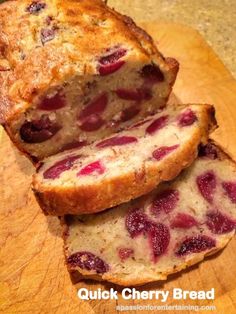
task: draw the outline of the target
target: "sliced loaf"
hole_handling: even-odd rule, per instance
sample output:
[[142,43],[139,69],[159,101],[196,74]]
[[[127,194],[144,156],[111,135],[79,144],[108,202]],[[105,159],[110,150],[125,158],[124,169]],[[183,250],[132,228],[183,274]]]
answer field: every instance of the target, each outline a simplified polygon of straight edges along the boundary
[[63,220],[66,262],[69,270],[75,279],[86,278],[109,281],[121,285],[139,285],[158,280],[165,280],[168,275],[179,271],[204,259],[205,256],[212,254],[224,247],[234,235],[236,224],[236,164],[212,144],[201,148],[199,157],[192,166],[183,171],[181,175],[171,182],[161,184],[149,194],[126,204],[121,205],[98,214],[75,216],[68,216]]

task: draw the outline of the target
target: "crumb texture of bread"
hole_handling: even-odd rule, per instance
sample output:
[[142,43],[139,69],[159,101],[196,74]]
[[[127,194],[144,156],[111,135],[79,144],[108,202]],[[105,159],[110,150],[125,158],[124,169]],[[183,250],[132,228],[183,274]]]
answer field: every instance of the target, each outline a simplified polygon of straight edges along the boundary
[[158,280],[165,280],[169,274],[177,272],[201,261],[204,257],[212,254],[223,248],[234,235],[236,226],[236,164],[215,146],[210,143],[205,146],[201,146],[199,156],[190,168],[185,170],[173,181],[161,184],[150,193],[131,202],[121,205],[98,214],[74,216],[67,216],[63,218],[65,255],[68,268],[72,274],[79,274],[84,278],[109,281],[121,285],[139,285]]
[[210,131],[215,127],[214,110],[210,105],[192,105],[177,105],[163,110],[156,114],[136,123],[124,130],[100,141],[97,141],[90,145],[69,150],[44,160],[33,179],[33,189],[40,204],[45,213],[52,215],[81,214],[98,212],[131,200],[147,193],[154,189],[160,182],[170,180],[176,177],[180,171],[190,165],[197,156],[198,147],[201,142],[206,142]]
[[20,150],[35,159],[39,160],[59,152],[69,145],[76,145],[93,142],[117,131],[155,112],[165,106],[178,71],[178,62],[171,58],[164,58],[158,51],[151,37],[134,23],[131,19],[116,12],[110,8],[101,0],[82,0],[78,1],[68,0],[44,0],[32,1],[28,0],[16,1],[12,0],[0,5],[0,73],[5,72],[3,85],[1,89],[0,116],[0,120],[12,140]]

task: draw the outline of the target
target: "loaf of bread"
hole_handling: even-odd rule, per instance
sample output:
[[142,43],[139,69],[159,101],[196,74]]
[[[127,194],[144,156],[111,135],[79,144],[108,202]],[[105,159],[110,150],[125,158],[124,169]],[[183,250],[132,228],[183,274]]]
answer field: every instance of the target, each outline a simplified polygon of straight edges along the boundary
[[123,16],[106,6],[102,0],[82,0],[78,1],[70,0],[59,1],[39,0],[23,0],[21,1],[8,1],[0,6],[0,50],[3,56],[0,66],[0,71],[8,72],[0,89],[5,102],[0,102],[0,120],[13,142],[34,160],[38,160],[54,154],[68,147],[77,147],[105,137],[156,111],[165,105],[176,77],[178,66],[177,61],[171,58],[164,58],[158,51],[151,37],[143,30],[136,26],[130,18]]
[[179,271],[203,260],[205,256],[212,254],[221,249],[227,244],[234,234],[236,226],[236,165],[223,153],[213,145],[209,144],[200,148],[200,155],[190,168],[183,171],[181,175],[171,182],[161,184],[149,194],[126,204],[121,205],[98,214],[75,216],[67,216],[63,219],[66,263],[75,280],[83,278],[109,281],[121,285],[139,285],[158,280],[164,280],[168,275]]
[[151,191],[162,181],[168,181],[177,176],[182,169],[190,165],[196,156],[199,144],[206,141],[209,132],[215,125],[213,106],[207,105],[193,105],[170,106],[156,114],[145,119],[116,134],[85,147],[69,150],[44,160],[33,180],[33,188],[40,205],[45,213],[53,215],[78,214],[98,212],[138,197]]

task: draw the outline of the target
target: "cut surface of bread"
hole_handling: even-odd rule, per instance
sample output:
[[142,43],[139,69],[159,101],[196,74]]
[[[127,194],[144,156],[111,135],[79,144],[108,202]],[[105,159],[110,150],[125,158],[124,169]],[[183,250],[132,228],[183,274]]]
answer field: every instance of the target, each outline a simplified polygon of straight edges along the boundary
[[44,212],[53,215],[76,214],[98,212],[138,197],[149,192],[161,182],[170,180],[177,176],[181,170],[189,165],[196,157],[199,144],[207,139],[209,131],[214,127],[214,108],[209,105],[180,105],[167,108],[147,119],[131,126],[127,129],[86,147],[70,150],[44,160],[33,180],[33,189]]
[[199,156],[190,168],[185,170],[173,181],[161,184],[150,193],[138,199],[97,214],[76,216],[67,216],[63,219],[66,262],[69,270],[75,278],[86,278],[109,281],[121,285],[139,285],[158,280],[165,280],[168,275],[179,271],[203,260],[205,256],[212,254],[221,249],[227,244],[234,234],[236,226],[236,165],[214,145],[209,144],[201,147]]
[[0,119],[10,137],[20,150],[31,156],[35,160],[39,160],[56,153],[70,146],[76,146],[83,145],[104,137],[154,112],[165,105],[178,71],[178,62],[171,58],[164,58],[158,51],[151,37],[138,27],[130,18],[123,16],[106,6],[102,0],[83,0],[79,1],[67,0],[46,0],[34,1],[25,0],[21,1],[8,1],[0,6],[0,50],[3,54],[3,58],[0,64],[0,71],[8,71],[1,92],[4,96],[5,101],[0,103]]

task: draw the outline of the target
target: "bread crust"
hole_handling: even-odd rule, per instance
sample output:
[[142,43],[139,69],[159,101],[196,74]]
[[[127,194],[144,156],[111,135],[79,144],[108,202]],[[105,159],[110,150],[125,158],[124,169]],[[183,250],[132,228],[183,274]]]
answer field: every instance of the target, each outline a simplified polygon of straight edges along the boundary
[[94,183],[88,186],[76,188],[77,187],[52,187],[44,188],[37,180],[36,176],[33,177],[33,190],[38,202],[45,214],[54,215],[77,214],[88,214],[95,213],[128,201],[145,194],[149,192],[157,186],[161,181],[168,181],[176,177],[183,169],[187,167],[193,162],[197,155],[198,149],[198,145],[202,142],[206,142],[208,138],[208,134],[216,127],[216,123],[214,115],[214,108],[210,105],[205,105],[202,114],[201,124],[196,130],[190,142],[182,146],[181,151],[178,155],[177,161],[174,156],[170,156],[166,162],[161,166],[152,166],[143,164],[143,169],[144,173],[139,173],[131,172],[106,180],[99,184]]
[[[205,260],[205,258],[217,253],[221,250],[227,245],[234,235],[234,231],[226,238],[218,243],[217,242],[217,247],[209,252],[200,254],[191,259],[187,262],[185,262],[178,267],[170,269],[164,273],[157,273],[152,275],[152,277],[143,277],[126,279],[122,275],[114,277],[114,276],[107,274],[102,274],[101,276],[95,275],[89,275],[80,271],[75,270],[71,270],[66,263],[67,268],[70,273],[72,282],[75,284],[79,282],[84,279],[88,280],[89,279],[97,281],[103,281],[110,282],[122,286],[139,286],[147,284],[153,282],[158,281],[162,281],[167,280],[168,276],[179,272],[189,267],[199,263]],[[66,257],[66,250],[64,246],[64,253]]]
[[[70,274],[72,282],[75,284],[84,279],[90,279],[98,281],[102,281],[111,282],[118,285],[123,286],[140,286],[149,283],[157,281],[162,281],[167,279],[169,275],[174,274],[183,270],[193,265],[197,264],[201,262],[206,258],[218,252],[224,248],[235,235],[235,231],[233,231],[223,235],[220,239],[217,239],[216,247],[213,248],[208,251],[200,253],[190,255],[189,259],[176,267],[172,267],[164,272],[153,273],[148,277],[142,274],[142,276],[132,276],[132,273],[128,278],[127,274],[120,274],[116,276],[113,275],[108,272],[103,274],[97,275],[96,274],[92,275],[82,269],[78,270],[73,269],[64,261]],[[68,250],[66,243],[67,237],[69,232],[70,222],[70,216],[62,216],[60,220],[63,232],[62,236],[64,243],[64,252],[66,259],[69,257]],[[207,141],[216,148],[219,160],[227,160],[236,170],[236,161],[232,160],[230,156],[223,151],[213,140]]]
[[[8,64],[8,73],[4,80],[5,91],[3,96],[5,100],[0,102],[0,122],[17,148],[27,155],[29,153],[15,133],[14,125],[26,111],[30,109],[33,103],[50,88],[60,86],[63,82],[76,75],[89,77],[95,74],[90,62],[91,57],[100,55],[104,48],[111,46],[111,38],[119,40],[120,36],[133,46],[142,57],[147,56],[159,62],[161,68],[166,74],[170,89],[175,80],[179,65],[177,61],[165,60],[158,51],[150,36],[135,24],[132,19],[122,15],[107,7],[102,0],[86,0],[76,1],[70,0],[40,1],[46,4],[46,14],[43,9],[40,15],[29,14],[26,9],[32,2],[32,0],[15,1],[11,0],[0,5],[0,49],[2,53],[4,62]],[[45,20],[51,15],[56,16],[58,24],[55,28],[59,38],[43,46],[36,35],[40,29],[45,28]],[[107,19],[113,25],[114,31],[109,30],[110,37],[95,26],[96,18],[100,21]],[[87,36],[76,36],[70,34],[64,40],[59,29],[72,27],[75,32],[81,32]],[[81,12],[85,12],[91,18],[91,23],[84,23]],[[64,47],[68,43],[72,48],[65,53]],[[12,21],[9,27],[8,20]],[[35,21],[37,16],[37,24]]]

